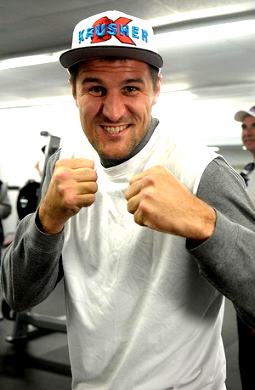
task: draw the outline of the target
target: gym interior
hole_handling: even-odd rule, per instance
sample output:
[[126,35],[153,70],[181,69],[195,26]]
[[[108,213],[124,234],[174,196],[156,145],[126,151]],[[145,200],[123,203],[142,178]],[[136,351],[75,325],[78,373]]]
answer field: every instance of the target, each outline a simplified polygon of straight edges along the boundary
[[[71,2],[64,0],[60,3],[54,0],[41,2],[15,0],[0,4],[1,39],[0,44],[0,111],[1,131],[0,154],[0,177],[7,183],[12,206],[12,214],[3,222],[5,234],[5,248],[11,243],[18,221],[37,207],[48,158],[60,147],[67,153],[73,145],[78,144],[81,151],[81,130],[76,108],[71,95],[67,72],[61,68],[58,62],[59,54],[69,46],[73,25],[85,15],[91,15],[106,9],[117,9],[150,20],[158,36],[159,50],[165,60],[165,66],[162,72],[162,92],[154,112],[175,136],[187,139],[195,137],[222,155],[238,172],[249,160],[249,154],[242,148],[240,124],[233,120],[235,112],[254,105],[255,31],[255,5],[253,1],[234,0],[230,1],[218,0],[214,2],[202,1],[177,1],[167,0],[147,2],[143,1],[79,1]],[[50,296],[41,304],[29,311],[19,313],[13,312],[1,296],[0,347],[0,389],[5,390],[17,389],[22,390],[71,389],[71,375],[67,344],[64,289],[62,281]],[[224,323],[222,333],[227,363],[227,389],[232,390],[241,390],[238,366],[238,346],[235,311],[230,301],[226,300]],[[42,172],[40,176],[37,168],[39,163]]]

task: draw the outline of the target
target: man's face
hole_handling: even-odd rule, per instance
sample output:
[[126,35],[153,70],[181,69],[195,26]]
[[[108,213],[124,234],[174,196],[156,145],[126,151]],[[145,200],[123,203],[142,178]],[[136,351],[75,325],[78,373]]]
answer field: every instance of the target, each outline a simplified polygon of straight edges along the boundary
[[153,105],[156,101],[160,90],[160,82],[158,78],[156,88],[153,89],[152,79],[148,65],[142,62],[130,59],[120,60],[115,60],[93,59],[81,64],[77,75],[75,87],[73,85],[73,92],[76,103],[79,109],[82,128],[89,141],[101,157],[112,159],[122,159],[129,155],[130,153],[142,139],[148,130],[151,118],[151,110]]
[[251,116],[247,116],[243,119],[242,126],[242,141],[244,145],[249,152],[253,154],[254,158],[255,156],[255,118]]

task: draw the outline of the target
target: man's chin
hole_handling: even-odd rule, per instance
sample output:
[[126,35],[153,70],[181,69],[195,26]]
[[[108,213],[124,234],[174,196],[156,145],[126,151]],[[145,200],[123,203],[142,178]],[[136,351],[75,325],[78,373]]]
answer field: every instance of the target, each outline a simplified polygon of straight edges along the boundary
[[98,151],[99,156],[103,159],[116,160],[121,160],[126,158],[129,154],[128,152],[114,151],[108,151],[110,152],[102,151],[104,152]]
[[104,160],[108,160],[115,161],[117,162],[122,160],[126,158],[126,156],[112,155],[108,154],[110,155],[100,155],[100,159]]
[[[116,165],[126,160],[127,160],[129,155],[125,153],[98,153],[101,161],[103,164],[104,165],[109,165],[111,166]],[[110,164],[109,164],[106,162],[110,162]]]

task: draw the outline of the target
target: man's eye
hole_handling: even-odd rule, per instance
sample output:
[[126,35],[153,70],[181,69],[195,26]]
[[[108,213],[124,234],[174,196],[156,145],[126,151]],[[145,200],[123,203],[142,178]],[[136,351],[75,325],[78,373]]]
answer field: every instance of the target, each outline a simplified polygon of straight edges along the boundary
[[94,96],[103,96],[105,93],[105,89],[103,87],[99,86],[94,86],[89,88],[89,93],[93,95]]
[[128,94],[136,94],[139,90],[137,87],[133,86],[126,86],[125,88],[125,92]]

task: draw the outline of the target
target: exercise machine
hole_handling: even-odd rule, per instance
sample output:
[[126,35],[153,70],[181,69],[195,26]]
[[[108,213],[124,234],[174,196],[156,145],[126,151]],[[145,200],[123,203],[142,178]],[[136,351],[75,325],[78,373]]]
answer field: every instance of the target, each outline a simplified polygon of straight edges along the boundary
[[[10,343],[16,348],[26,350],[26,344],[31,340],[54,333],[59,333],[66,334],[66,319],[65,315],[56,316],[54,315],[42,314],[33,310],[26,311],[18,313],[11,310],[6,301],[2,300],[2,311],[4,318],[15,322],[14,323],[12,333],[6,337],[6,341]],[[45,148],[45,158],[42,176],[41,183],[31,180],[28,181],[20,190],[17,200],[17,211],[19,219],[22,219],[27,214],[35,211],[40,200],[42,184],[45,177],[47,163],[51,155],[59,149],[60,145],[60,138],[53,135],[40,133],[41,135],[48,136],[49,140]],[[66,357],[64,362],[56,362],[52,361],[48,362],[44,359],[38,356],[32,360],[41,363],[39,365],[59,371],[64,374],[70,375],[70,367],[68,359]]]

